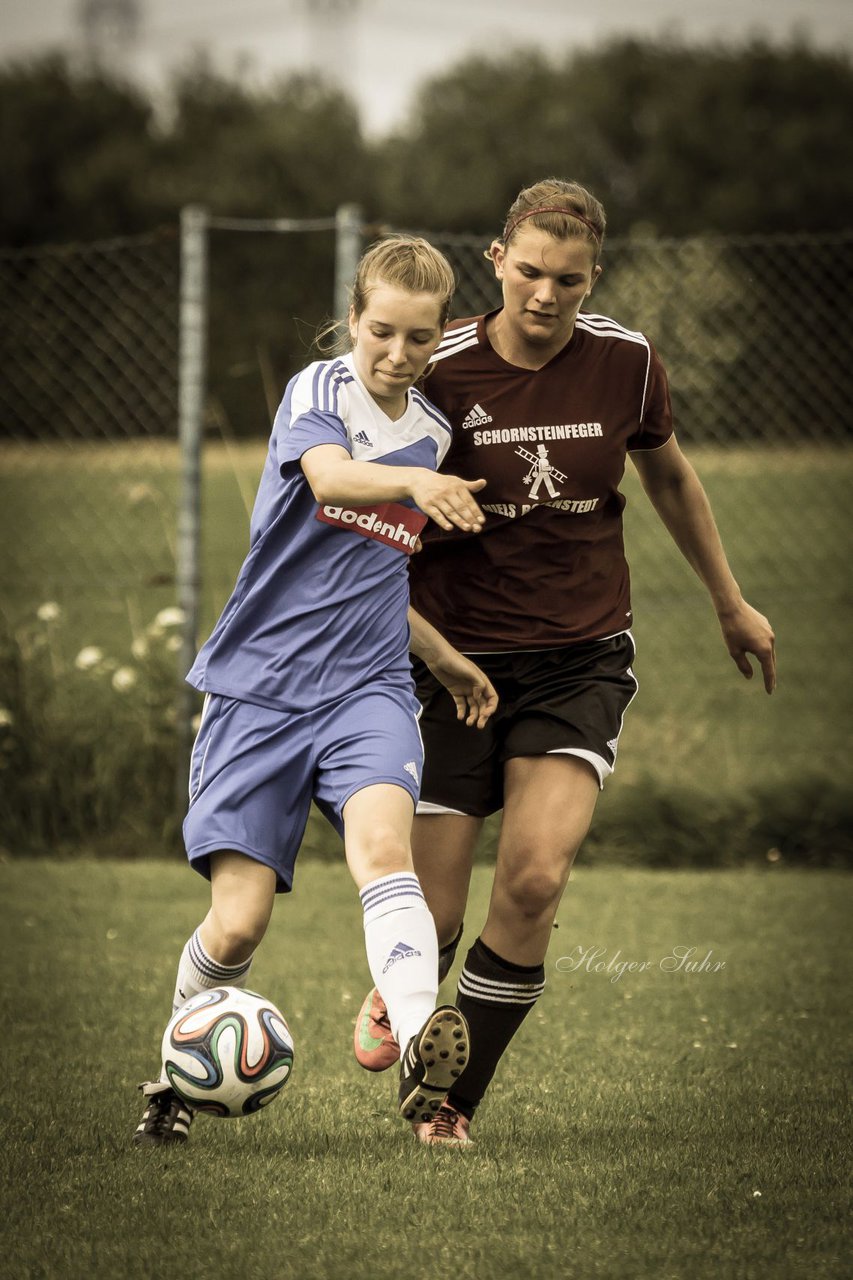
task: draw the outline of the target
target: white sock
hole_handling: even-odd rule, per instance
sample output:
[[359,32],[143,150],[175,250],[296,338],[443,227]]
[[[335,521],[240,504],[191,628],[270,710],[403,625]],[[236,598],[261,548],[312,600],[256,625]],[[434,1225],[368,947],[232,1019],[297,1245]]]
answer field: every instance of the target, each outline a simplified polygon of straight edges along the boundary
[[417,876],[412,873],[395,873],[372,881],[360,891],[364,914],[365,941],[368,963],[373,980],[386,1005],[393,1034],[403,1051],[435,1008],[438,985],[438,947],[434,920],[427,907]]
[[[225,966],[215,961],[209,956],[200,940],[197,929],[185,944],[179,961],[172,1007],[174,1013],[188,1000],[202,991],[225,985],[244,988],[253,957],[236,966]],[[163,1068],[160,1079],[168,1084],[168,1078]]]
[[225,985],[243,988],[246,984],[253,957],[235,966],[227,966],[213,960],[206,951],[200,939],[198,928],[185,944],[179,963],[173,1001],[173,1012],[189,999],[203,990]]

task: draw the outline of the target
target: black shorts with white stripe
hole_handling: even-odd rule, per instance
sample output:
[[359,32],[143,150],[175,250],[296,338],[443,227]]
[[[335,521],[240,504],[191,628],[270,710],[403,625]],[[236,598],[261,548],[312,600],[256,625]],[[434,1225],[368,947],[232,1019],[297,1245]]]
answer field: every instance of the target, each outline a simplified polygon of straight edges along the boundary
[[418,813],[459,813],[483,817],[502,808],[504,766],[510,758],[565,753],[587,761],[602,786],[614,767],[624,715],[638,688],[631,666],[636,651],[630,631],[613,637],[548,650],[468,655],[491,677],[500,698],[498,709],[482,731],[457,721],[453,699],[420,660],[413,661],[418,696],[423,708],[420,725],[425,751],[424,774]]

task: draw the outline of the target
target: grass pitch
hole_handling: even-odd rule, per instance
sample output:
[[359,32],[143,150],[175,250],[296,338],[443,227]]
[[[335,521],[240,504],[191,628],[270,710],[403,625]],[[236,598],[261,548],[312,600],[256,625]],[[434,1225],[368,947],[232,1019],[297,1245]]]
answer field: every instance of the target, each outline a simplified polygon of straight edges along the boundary
[[[20,1280],[123,1276],[131,1280],[212,1273],[223,1280],[398,1280],[530,1278],[697,1280],[827,1280],[849,1276],[850,1140],[844,1071],[850,1064],[849,973],[845,968],[853,882],[842,873],[788,870],[671,873],[582,867],[572,877],[547,962],[547,992],[526,1023],[475,1125],[476,1148],[466,1151],[420,1149],[393,1112],[394,1078],[362,1073],[350,1055],[351,1025],[368,984],[357,897],[342,865],[299,864],[294,897],[280,901],[250,982],[281,1005],[295,1035],[293,1080],[269,1111],[239,1122],[198,1118],[185,1149],[137,1151],[129,1142],[141,1109],[135,1085],[153,1073],[180,947],[207,907],[207,886],[183,866],[160,862],[8,861],[0,865],[7,980],[3,987],[3,1212],[0,1221],[0,1274]],[[483,919],[491,874],[477,867],[466,929],[467,946]]]
[[[684,562],[642,492],[633,467],[625,469],[625,543],[633,580],[640,694],[627,718],[620,749],[619,777],[631,782],[648,769],[716,791],[742,788],[745,778],[761,783],[787,780],[792,774],[830,771],[833,760],[849,752],[853,695],[847,638],[853,625],[848,569],[853,551],[847,497],[853,478],[853,451],[837,449],[758,450],[742,448],[689,450],[708,491],[736,577],[749,601],[771,618],[778,635],[779,692],[767,700],[756,679],[747,686],[727,655],[706,593]],[[11,552],[0,568],[0,608],[13,630],[33,618],[38,604],[55,599],[64,611],[53,637],[69,664],[84,645],[101,646],[126,664],[133,636],[175,597],[175,529],[180,460],[172,442],[66,446],[5,446],[0,452],[0,536]],[[200,639],[207,635],[227,599],[248,546],[249,513],[266,453],[266,444],[205,444],[202,525],[203,562]]]

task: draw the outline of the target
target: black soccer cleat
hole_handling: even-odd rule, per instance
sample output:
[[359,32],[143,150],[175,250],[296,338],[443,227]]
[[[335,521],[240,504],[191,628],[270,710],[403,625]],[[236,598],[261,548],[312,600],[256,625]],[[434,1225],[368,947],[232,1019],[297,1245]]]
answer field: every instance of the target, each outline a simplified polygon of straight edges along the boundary
[[174,1091],[168,1083],[158,1081],[141,1084],[139,1088],[148,1101],[146,1108],[133,1137],[133,1144],[139,1146],[160,1146],[187,1142],[189,1128],[195,1113]]
[[435,1009],[418,1034],[412,1038],[401,1061],[399,1095],[399,1112],[404,1119],[416,1124],[431,1120],[442,1104],[448,1091],[463,1072],[468,1062],[469,1046],[469,1032],[465,1016],[454,1006],[448,1005]]

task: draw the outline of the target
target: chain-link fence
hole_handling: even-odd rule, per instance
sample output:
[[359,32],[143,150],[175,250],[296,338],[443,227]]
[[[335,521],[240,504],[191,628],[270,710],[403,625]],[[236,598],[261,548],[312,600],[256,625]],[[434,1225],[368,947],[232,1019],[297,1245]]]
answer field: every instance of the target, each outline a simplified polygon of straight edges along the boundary
[[[668,369],[678,436],[708,489],[727,551],[745,595],[770,616],[778,631],[783,677],[788,676],[788,696],[800,692],[804,713],[836,725],[826,742],[850,741],[845,719],[851,709],[851,672],[846,639],[851,620],[850,566],[853,547],[847,497],[853,468],[853,232],[828,235],[607,241],[601,279],[586,306],[650,336]],[[716,627],[708,625],[706,596],[644,498],[631,466],[626,470],[626,545],[632,569],[640,648],[665,668],[675,634],[685,646],[696,643],[715,669]],[[453,259],[459,279],[454,314],[472,315],[500,306],[499,287],[483,254],[488,242],[477,237],[436,235],[431,238]]]
[[[589,306],[651,337],[669,370],[678,431],[706,483],[736,573],[748,597],[772,617],[779,632],[784,674],[809,683],[811,703],[837,718],[851,691],[845,645],[850,624],[848,487],[853,471],[853,319],[849,305],[853,272],[853,232],[844,235],[607,242],[603,275]],[[5,610],[14,622],[52,599],[65,606],[77,643],[98,642],[105,632],[135,633],[175,596],[180,459],[178,442],[179,240],[175,232],[106,243],[0,254],[0,455],[3,552],[0,585]],[[201,530],[204,594],[202,625],[209,624],[224,601],[246,548],[247,511],[263,448],[242,442],[241,406],[252,401],[247,420],[260,440],[288,375],[306,361],[315,321],[341,307],[341,275],[352,263],[335,238],[237,236],[222,220],[209,238],[212,309],[206,428],[219,445],[205,454],[205,505]],[[688,645],[714,628],[698,621],[705,597],[640,493],[628,467],[626,538],[634,578],[640,638],[649,652],[676,628]],[[455,314],[475,314],[499,305],[499,292],[479,237],[426,233],[454,262],[459,281]],[[310,306],[282,290],[303,269]],[[272,258],[276,276],[237,296],[238,283],[252,281]],[[223,332],[243,342],[246,348],[230,362],[223,355]],[[292,315],[304,321],[301,342],[289,330]],[[237,240],[230,273],[216,273]]]
[[0,253],[0,435],[3,457],[3,594],[10,608],[59,596],[70,597],[95,585],[104,598],[120,601],[130,588],[166,586],[174,580],[174,477],[177,434],[178,246],[176,235],[167,233],[102,243]]
[[[853,443],[853,361],[849,358],[853,345],[853,232],[821,236],[709,237],[680,240],[607,240],[603,255],[603,275],[585,309],[611,315],[626,327],[644,332],[655,343],[669,371],[679,435],[684,440],[706,444],[764,445]],[[459,282],[453,309],[458,316],[477,314],[500,306],[500,288],[483,254],[489,243],[480,237],[438,234],[430,237],[454,262]]]

